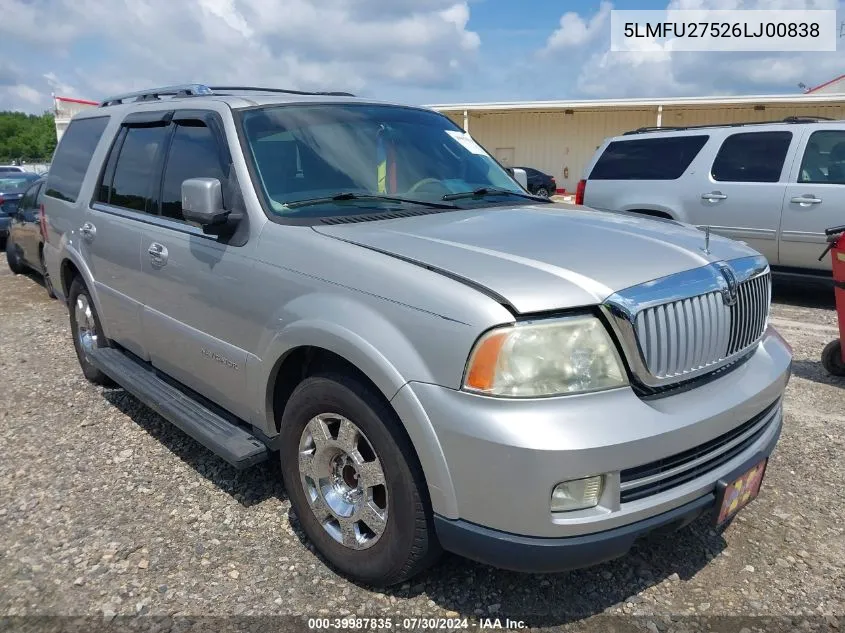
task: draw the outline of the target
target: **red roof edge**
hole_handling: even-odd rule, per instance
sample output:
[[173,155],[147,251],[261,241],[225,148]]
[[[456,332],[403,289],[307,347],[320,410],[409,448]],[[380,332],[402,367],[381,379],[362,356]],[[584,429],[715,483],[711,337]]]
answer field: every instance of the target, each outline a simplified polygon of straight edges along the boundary
[[815,87],[807,90],[805,94],[813,93],[823,88],[840,80],[845,79],[845,74],[843,74],[826,82]]
[[88,100],[75,98],[56,96],[54,98],[57,100],[62,101],[90,105],[99,105],[99,102],[95,101]]

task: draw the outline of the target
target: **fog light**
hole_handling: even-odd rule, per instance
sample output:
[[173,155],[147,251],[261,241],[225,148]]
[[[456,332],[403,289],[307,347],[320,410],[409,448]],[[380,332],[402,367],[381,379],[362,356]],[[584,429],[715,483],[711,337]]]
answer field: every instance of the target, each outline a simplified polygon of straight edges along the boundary
[[590,508],[597,505],[602,492],[604,476],[601,475],[559,483],[554,489],[551,498],[551,512],[561,512]]

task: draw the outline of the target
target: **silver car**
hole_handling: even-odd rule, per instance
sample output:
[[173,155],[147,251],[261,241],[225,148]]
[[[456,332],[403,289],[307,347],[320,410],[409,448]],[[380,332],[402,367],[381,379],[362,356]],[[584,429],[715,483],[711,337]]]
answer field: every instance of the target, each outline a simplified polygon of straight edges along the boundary
[[782,430],[782,395],[790,375],[791,349],[769,325],[770,272],[764,257],[742,244],[672,223],[576,208],[531,196],[473,139],[444,116],[426,109],[373,102],[348,95],[189,85],[113,97],[74,118],[60,142],[45,186],[46,262],[57,291],[68,303],[73,340],[84,375],[95,384],[118,384],[237,468],[280,457],[286,491],[302,529],[332,566],[361,581],[385,585],[406,580],[433,562],[442,548],[507,569],[547,572],[585,566],[625,554],[638,537],[659,527],[681,526],[705,513],[720,526],[757,495],[768,458]]
[[845,202],[845,121],[791,117],[781,122],[674,128],[646,128],[606,140],[597,150],[579,186],[579,202],[597,209],[632,212],[648,216],[665,217],[712,229],[714,233],[745,242],[766,256],[776,274],[830,279],[831,259],[818,257],[826,245],[825,228],[842,225]]

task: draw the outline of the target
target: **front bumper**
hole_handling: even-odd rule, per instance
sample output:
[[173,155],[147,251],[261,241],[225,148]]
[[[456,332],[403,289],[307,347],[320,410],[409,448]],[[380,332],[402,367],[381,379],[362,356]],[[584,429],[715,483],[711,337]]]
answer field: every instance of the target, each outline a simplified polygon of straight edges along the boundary
[[[473,560],[504,569],[530,573],[550,573],[587,567],[617,558],[626,554],[638,539],[652,532],[677,530],[687,525],[700,516],[714,511],[717,495],[714,491],[665,512],[627,525],[596,533],[562,538],[529,537],[502,532],[460,520],[452,520],[436,515],[434,520],[439,540],[444,549]],[[759,452],[745,462],[725,479],[730,482],[770,455],[780,435],[780,426],[777,432]]]
[[[651,400],[642,400],[629,388],[573,396],[525,400],[510,400],[481,396],[425,383],[408,383],[393,399],[398,413],[407,425],[424,468],[438,528],[446,547],[465,550],[466,536],[450,538],[458,526],[475,533],[505,534],[505,540],[590,538],[619,529],[625,538],[611,540],[624,550],[655,518],[713,497],[716,482],[757,454],[770,452],[780,434],[782,415],[780,400],[789,379],[792,353],[778,334],[771,328],[748,360],[721,377],[689,390]],[[699,467],[693,477],[623,503],[624,472],[707,445],[762,414],[768,420],[741,451],[712,467]],[[600,474],[606,475],[604,489],[597,507],[570,512],[550,512],[551,490],[560,482]],[[418,441],[420,426],[432,429],[425,442]]]

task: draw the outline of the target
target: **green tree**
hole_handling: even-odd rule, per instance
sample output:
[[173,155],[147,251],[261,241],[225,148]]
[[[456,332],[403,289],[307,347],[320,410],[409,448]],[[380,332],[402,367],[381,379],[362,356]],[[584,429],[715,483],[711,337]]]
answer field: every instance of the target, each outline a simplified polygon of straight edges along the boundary
[[36,162],[50,162],[56,144],[56,133],[53,113],[48,111],[41,115],[34,115],[8,111],[0,111],[0,164],[5,164],[21,160],[31,163]]

